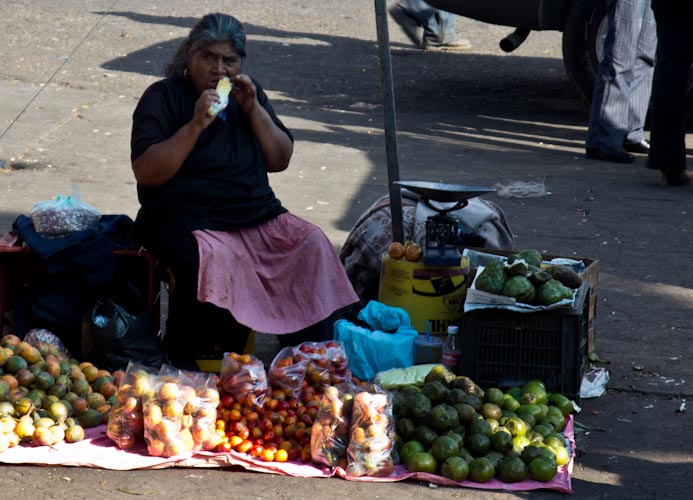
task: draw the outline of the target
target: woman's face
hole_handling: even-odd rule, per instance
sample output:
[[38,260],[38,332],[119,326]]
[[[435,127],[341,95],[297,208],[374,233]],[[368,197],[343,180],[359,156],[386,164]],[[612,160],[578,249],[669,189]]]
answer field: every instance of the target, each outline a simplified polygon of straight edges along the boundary
[[188,74],[197,90],[201,92],[206,89],[214,89],[219,79],[225,76],[231,77],[241,72],[242,57],[227,43],[211,43],[203,47],[192,54],[188,53]]

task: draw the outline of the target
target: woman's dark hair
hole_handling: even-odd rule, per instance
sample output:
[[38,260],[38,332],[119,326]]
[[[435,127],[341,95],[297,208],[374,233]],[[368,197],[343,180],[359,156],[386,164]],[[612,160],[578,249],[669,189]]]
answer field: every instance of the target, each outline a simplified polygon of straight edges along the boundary
[[191,30],[188,36],[180,45],[171,63],[165,67],[164,73],[166,77],[170,77],[184,74],[187,64],[186,48],[190,48],[191,55],[203,47],[211,43],[229,43],[243,59],[246,55],[245,47],[246,39],[243,24],[232,16],[220,13],[211,13],[201,18]]

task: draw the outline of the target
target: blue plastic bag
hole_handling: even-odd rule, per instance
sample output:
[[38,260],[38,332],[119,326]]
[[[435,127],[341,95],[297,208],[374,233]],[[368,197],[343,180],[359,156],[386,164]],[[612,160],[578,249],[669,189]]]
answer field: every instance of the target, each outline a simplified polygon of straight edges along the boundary
[[[378,329],[372,330],[357,325],[345,319],[341,319],[335,322],[334,328],[336,340],[343,342],[349,361],[349,367],[355,377],[363,381],[371,380],[378,372],[395,368],[404,368],[414,365],[414,341],[419,333],[412,327],[409,316],[403,309],[387,306],[372,300],[364,309],[365,314],[359,313],[359,319],[366,321],[369,325],[385,323],[388,327],[397,328],[393,333],[387,333]],[[393,318],[399,318],[399,327],[393,322]]]

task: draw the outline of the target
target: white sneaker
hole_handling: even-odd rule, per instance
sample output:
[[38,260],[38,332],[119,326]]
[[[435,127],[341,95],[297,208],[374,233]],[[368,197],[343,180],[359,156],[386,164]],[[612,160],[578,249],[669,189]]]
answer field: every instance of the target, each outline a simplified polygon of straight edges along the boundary
[[426,42],[424,43],[423,48],[424,50],[437,51],[450,51],[463,52],[471,50],[473,46],[468,39],[458,39],[452,42],[444,44],[434,44]]

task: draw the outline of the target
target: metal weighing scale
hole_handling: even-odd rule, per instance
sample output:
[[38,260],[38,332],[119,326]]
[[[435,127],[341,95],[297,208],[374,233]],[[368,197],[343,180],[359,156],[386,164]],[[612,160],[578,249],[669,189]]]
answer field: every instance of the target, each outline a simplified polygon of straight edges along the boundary
[[[476,187],[462,185],[421,181],[394,181],[394,183],[419,195],[423,204],[438,214],[426,218],[426,239],[424,255],[424,264],[431,266],[459,266],[461,262],[459,247],[465,237],[459,226],[459,220],[449,213],[468,206],[469,199],[496,191],[492,188]],[[432,205],[431,201],[455,204],[449,208],[442,208]]]

